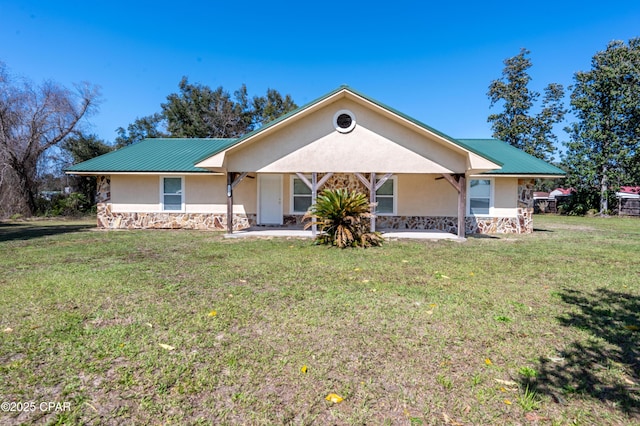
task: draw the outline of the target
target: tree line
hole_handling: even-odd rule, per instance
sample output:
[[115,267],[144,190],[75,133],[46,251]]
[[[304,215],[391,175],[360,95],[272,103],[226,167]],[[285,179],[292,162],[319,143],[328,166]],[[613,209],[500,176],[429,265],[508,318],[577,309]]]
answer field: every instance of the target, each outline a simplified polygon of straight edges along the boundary
[[[0,218],[18,214],[27,216],[50,212],[59,213],[87,209],[94,203],[95,177],[62,177],[61,168],[149,138],[166,137],[237,138],[297,108],[290,95],[281,95],[276,89],[268,89],[264,96],[249,96],[245,84],[231,94],[222,87],[213,89],[205,85],[190,82],[183,76],[176,93],[169,94],[157,113],[135,119],[128,127],[118,127],[116,140],[107,142],[86,131],[81,120],[95,114],[100,101],[98,86],[84,83],[69,89],[50,81],[37,85],[25,79],[12,76],[0,61]],[[540,92],[530,89],[532,63],[528,49],[522,49],[516,56],[506,59],[501,77],[491,82],[487,94],[492,108],[497,107],[499,111],[489,115],[493,136],[542,159],[554,162],[568,173],[562,184],[577,189],[575,211],[580,213],[592,208],[607,214],[615,203],[614,193],[622,185],[640,185],[640,37],[627,41],[614,41],[593,56],[590,70],[575,72],[572,85],[567,88],[570,93],[569,105],[565,106],[565,89],[561,84],[550,83]],[[570,112],[576,119],[564,129],[568,136],[558,162],[553,156],[558,152],[558,137],[555,130]],[[76,191],[72,196],[60,196],[54,203],[44,190],[60,184],[61,178]],[[541,188],[548,184],[539,181]]]
[[[554,125],[561,123],[568,112],[572,113],[576,120],[564,128],[569,138],[563,144],[565,149],[557,165],[566,171],[567,176],[561,184],[576,189],[570,208],[576,213],[580,214],[592,209],[607,215],[616,203],[615,192],[622,186],[640,185],[640,38],[633,38],[626,43],[622,41],[613,41],[592,57],[590,70],[576,72],[573,77],[573,84],[568,88],[571,93],[568,109],[563,106],[564,89],[562,85],[554,83],[546,85],[541,103],[539,93],[529,89],[530,77],[527,70],[532,66],[528,50],[522,49],[519,54],[504,61],[502,77],[490,83],[488,94],[492,106],[499,105],[503,110],[488,117],[494,136],[547,161],[553,161],[552,155],[557,152],[557,137],[553,131]],[[538,113],[532,112],[537,107]]]
[[[125,128],[116,128],[117,136],[113,143],[109,143],[86,131],[80,120],[95,114],[101,97],[97,86],[86,84],[78,86],[75,92],[49,81],[37,86],[25,79],[18,79],[10,75],[5,65],[0,62],[0,218],[4,217],[41,214],[66,214],[90,209],[95,203],[95,176],[65,177],[60,171],[66,166],[87,160],[148,138],[170,137],[189,138],[237,138],[298,107],[289,95],[281,95],[276,89],[268,89],[264,96],[249,97],[245,84],[232,94],[220,87],[213,89],[205,85],[190,83],[185,76],[180,82],[177,93],[169,94],[157,113],[137,118]],[[74,191],[70,196],[46,189],[72,187]]]
[[118,136],[115,141],[115,146],[119,148],[139,141],[145,138],[156,137],[199,138],[237,138],[297,108],[296,104],[289,94],[284,96],[274,89],[268,89],[265,96],[255,96],[250,100],[245,84],[235,91],[232,95],[221,87],[214,90],[205,85],[189,83],[187,77],[183,77],[179,84],[179,92],[168,95],[167,102],[161,104],[161,111],[146,117],[138,118],[126,128],[121,127],[116,130]]

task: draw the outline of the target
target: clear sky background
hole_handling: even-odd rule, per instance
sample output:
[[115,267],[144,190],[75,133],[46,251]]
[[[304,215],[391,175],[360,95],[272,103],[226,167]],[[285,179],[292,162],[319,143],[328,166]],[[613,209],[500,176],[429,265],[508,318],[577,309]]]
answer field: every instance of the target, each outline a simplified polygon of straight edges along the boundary
[[[455,138],[491,137],[491,129],[485,118],[492,112],[486,93],[491,80],[501,77],[504,59],[518,54],[523,46],[531,51],[531,88],[540,92],[550,81],[570,85],[574,72],[589,69],[592,56],[613,40],[626,40],[640,36],[640,0],[594,1],[490,1],[330,1],[180,1],[58,1],[0,0],[0,58],[12,74],[26,77],[36,83],[49,79],[69,87],[75,82],[87,81],[101,86],[102,97],[99,112],[90,119],[90,131],[110,143],[116,138],[116,127],[125,127],[139,117],[159,112],[168,94],[177,92],[180,79],[186,75],[190,82],[216,87],[222,86],[231,93],[245,83],[250,96],[264,95],[268,87],[290,95],[300,106],[346,84]],[[557,132],[560,140],[567,140],[565,132]]]

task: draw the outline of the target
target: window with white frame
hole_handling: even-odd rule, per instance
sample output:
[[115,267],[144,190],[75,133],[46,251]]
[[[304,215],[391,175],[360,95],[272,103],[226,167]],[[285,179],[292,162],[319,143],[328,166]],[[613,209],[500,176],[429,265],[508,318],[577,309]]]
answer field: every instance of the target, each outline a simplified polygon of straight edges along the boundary
[[468,198],[469,202],[469,215],[489,215],[492,204],[492,185],[493,183],[491,179],[471,179],[469,182]]
[[183,186],[184,182],[182,177],[161,177],[161,205],[163,211],[182,211],[184,203],[184,188]]
[[296,213],[303,214],[307,212],[312,203],[312,194],[311,189],[307,186],[305,182],[298,177],[292,177],[291,192],[292,195],[291,208],[292,213]]
[[381,215],[396,215],[396,194],[397,192],[396,177],[394,176],[386,180],[382,186],[376,191],[376,202],[377,200],[376,214]]

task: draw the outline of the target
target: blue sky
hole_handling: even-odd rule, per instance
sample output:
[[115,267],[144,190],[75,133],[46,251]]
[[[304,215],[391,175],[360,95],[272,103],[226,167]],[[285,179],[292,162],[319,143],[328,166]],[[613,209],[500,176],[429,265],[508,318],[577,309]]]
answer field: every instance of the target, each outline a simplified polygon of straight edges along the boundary
[[[101,86],[102,100],[99,112],[90,119],[90,131],[109,142],[115,140],[117,126],[125,127],[139,117],[157,112],[169,93],[177,92],[181,76],[213,88],[222,86],[231,93],[245,82],[250,95],[263,95],[268,87],[290,95],[301,106],[344,83],[453,137],[491,137],[491,129],[485,118],[492,112],[486,93],[490,81],[500,76],[505,58],[516,55],[523,46],[531,51],[531,89],[541,91],[550,81],[570,85],[574,71],[589,70],[591,57],[613,39],[626,40],[640,36],[640,2],[623,0],[609,3],[590,1],[459,1],[439,2],[396,0],[391,2],[359,1],[195,1],[169,2],[147,1],[58,1],[0,0],[0,58],[13,74],[27,77],[37,83],[50,79],[69,87],[75,82],[87,81]],[[565,132],[557,132],[561,140],[566,140]]]

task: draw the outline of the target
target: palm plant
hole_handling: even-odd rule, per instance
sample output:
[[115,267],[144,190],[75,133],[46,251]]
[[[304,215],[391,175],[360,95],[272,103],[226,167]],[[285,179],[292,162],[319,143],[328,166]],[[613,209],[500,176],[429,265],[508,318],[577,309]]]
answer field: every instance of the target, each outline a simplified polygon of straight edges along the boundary
[[339,189],[335,190],[325,190],[318,196],[315,204],[311,206],[303,220],[312,220],[305,225],[305,230],[313,225],[313,219],[317,220],[318,229],[321,231],[315,240],[321,244],[329,244],[341,248],[358,246],[362,247],[377,246],[381,245],[383,240],[380,233],[370,232],[369,221],[372,215],[370,211],[370,204],[365,195],[356,191],[351,192],[346,189]]

